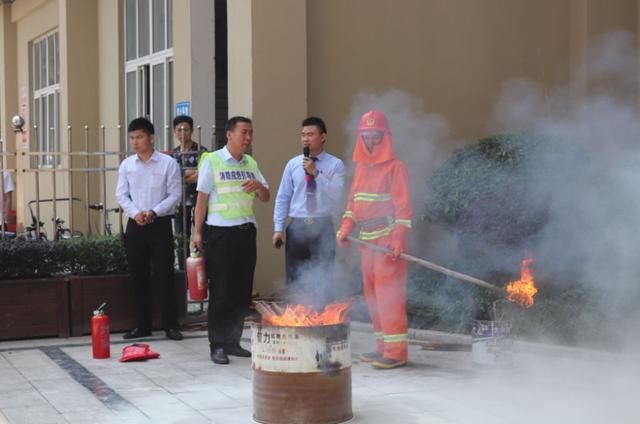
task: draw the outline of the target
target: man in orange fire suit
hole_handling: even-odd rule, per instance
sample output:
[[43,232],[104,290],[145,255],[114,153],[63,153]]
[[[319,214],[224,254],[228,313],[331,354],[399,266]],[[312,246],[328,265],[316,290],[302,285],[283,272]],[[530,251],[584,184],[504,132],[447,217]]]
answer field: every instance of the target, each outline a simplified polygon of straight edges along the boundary
[[361,355],[361,359],[380,369],[388,369],[406,365],[408,354],[407,344],[408,328],[406,309],[407,261],[398,258],[400,254],[407,249],[407,240],[412,218],[412,203],[410,198],[408,172],[404,163],[395,157],[392,146],[392,138],[386,117],[381,111],[371,110],[361,117],[353,157],[356,167],[342,224],[337,234],[338,246],[348,246],[347,236],[357,227],[359,231],[358,238],[391,250],[388,254],[379,253],[365,247],[360,248],[364,291],[376,338],[376,352]]

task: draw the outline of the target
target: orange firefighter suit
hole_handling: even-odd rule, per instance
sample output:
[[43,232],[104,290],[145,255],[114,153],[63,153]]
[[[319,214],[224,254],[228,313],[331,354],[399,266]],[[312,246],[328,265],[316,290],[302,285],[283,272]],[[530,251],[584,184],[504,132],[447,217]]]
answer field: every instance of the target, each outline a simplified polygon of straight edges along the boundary
[[[406,310],[407,262],[398,258],[399,254],[407,249],[407,240],[412,218],[412,204],[410,196],[408,172],[404,163],[395,157],[392,146],[392,138],[385,115],[376,109],[363,114],[359,124],[357,140],[353,156],[356,166],[345,213],[337,235],[338,245],[347,245],[346,236],[358,228],[358,238],[390,249],[394,254],[382,254],[364,247],[360,248],[364,292],[376,337],[376,349],[378,354],[393,361],[407,361],[408,324]],[[382,132],[382,139],[369,150],[362,138],[363,133]]]

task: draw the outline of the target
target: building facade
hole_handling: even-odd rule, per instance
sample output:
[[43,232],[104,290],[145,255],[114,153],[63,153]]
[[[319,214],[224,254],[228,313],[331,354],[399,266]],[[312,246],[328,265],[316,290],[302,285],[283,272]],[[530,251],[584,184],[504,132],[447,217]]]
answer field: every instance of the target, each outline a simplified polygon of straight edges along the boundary
[[[4,142],[7,168],[18,170],[14,202],[21,227],[30,224],[29,204],[37,190],[40,198],[78,198],[54,212],[49,204],[42,204],[41,219],[47,226],[56,214],[83,232],[100,226],[100,216],[86,213],[86,204],[102,202],[113,208],[116,168],[127,147],[125,124],[135,116],[149,116],[157,127],[157,147],[164,151],[175,144],[168,126],[178,110],[190,113],[201,128],[198,138],[209,148],[214,144],[212,126],[223,122],[226,117],[241,114],[254,118],[254,153],[274,192],[287,159],[299,153],[299,123],[310,114],[324,117],[330,130],[328,150],[346,159],[349,140],[345,127],[355,95],[363,90],[383,91],[392,88],[407,92],[424,103],[426,110],[447,117],[453,132],[451,139],[474,139],[488,134],[494,104],[503,83],[511,78],[529,78],[550,87],[570,81],[573,66],[586,60],[588,40],[611,29],[622,29],[637,34],[640,12],[638,0],[508,0],[225,0],[18,0],[1,2],[0,13],[0,135]],[[262,293],[270,293],[282,283],[284,271],[282,254],[270,248],[272,203],[258,206],[259,254],[256,287]],[[10,121],[18,113],[26,119],[26,133],[14,135]],[[94,173],[57,171],[101,166],[111,171]],[[114,152],[106,156],[66,155],[59,152]],[[454,150],[455,143],[441,148]],[[30,156],[29,152],[51,153]]]

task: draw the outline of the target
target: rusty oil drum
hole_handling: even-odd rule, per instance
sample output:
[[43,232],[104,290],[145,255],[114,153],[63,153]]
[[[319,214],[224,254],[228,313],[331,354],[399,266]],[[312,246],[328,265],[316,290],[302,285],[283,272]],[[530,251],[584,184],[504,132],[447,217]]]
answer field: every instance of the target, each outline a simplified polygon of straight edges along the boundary
[[307,327],[287,327],[273,326],[253,323],[252,330],[253,404],[255,421],[267,424],[318,424],[341,423],[353,418],[352,407],[351,374],[351,354],[348,323],[332,325]]

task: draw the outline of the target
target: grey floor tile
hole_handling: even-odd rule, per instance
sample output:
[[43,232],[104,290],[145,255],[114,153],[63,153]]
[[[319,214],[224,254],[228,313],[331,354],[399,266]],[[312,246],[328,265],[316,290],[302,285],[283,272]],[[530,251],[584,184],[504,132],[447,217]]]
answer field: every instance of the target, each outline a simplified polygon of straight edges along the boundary
[[161,402],[160,401],[146,402],[141,402],[139,401],[135,403],[136,407],[152,420],[170,423],[179,421],[182,422],[188,422],[192,420],[196,422],[202,422],[207,420],[206,416],[182,402],[176,399],[172,399],[174,400]]
[[212,388],[209,390],[196,392],[175,394],[175,397],[179,399],[186,404],[195,409],[200,411],[205,410],[225,408],[236,408],[244,406],[222,392]]
[[117,392],[130,389],[140,389],[158,386],[154,382],[143,375],[136,372],[129,371],[124,373],[106,373],[103,375],[99,375],[102,381]]
[[248,384],[228,386],[220,386],[219,389],[220,391],[234,400],[243,406],[251,407],[253,398],[252,386],[251,386],[250,381]]
[[50,359],[40,350],[25,350],[23,351],[14,351],[4,352],[4,357],[17,369],[25,368],[44,367],[55,365],[55,363]]
[[66,424],[68,423],[64,417],[50,405],[40,405],[42,406],[25,407],[7,408],[2,411],[11,424]]
[[14,388],[16,389],[27,388],[31,386],[27,379],[17,370],[13,367],[0,370],[0,390],[10,389]]
[[120,413],[104,408],[86,411],[76,411],[63,413],[63,417],[70,423],[75,424],[84,424],[88,423],[95,424],[132,424],[150,422],[149,418],[137,410],[126,413]]
[[17,369],[26,379],[30,381],[49,380],[58,380],[65,379],[72,380],[68,373],[55,364],[52,364],[47,366],[34,367],[30,367],[22,366]]
[[31,387],[27,389],[7,390],[0,391],[0,409],[18,407],[24,407],[37,406],[47,404],[47,402],[35,388]]
[[202,391],[197,388],[199,387],[215,387],[210,383],[197,377],[189,376],[185,378],[184,376],[171,376],[165,377],[163,376],[153,377],[152,382],[156,385],[163,388],[170,393],[178,393],[194,391]]
[[2,352],[4,353],[0,353],[0,370],[4,370],[9,368],[13,368],[13,365],[9,362],[7,358],[5,357],[6,353]]
[[40,380],[32,382],[34,386],[45,399],[60,412],[66,412],[92,410],[101,408],[103,405],[91,392],[73,380]]
[[224,408],[201,411],[206,416],[213,422],[217,424],[247,424],[256,422],[252,419],[253,411],[247,407],[236,408]]

